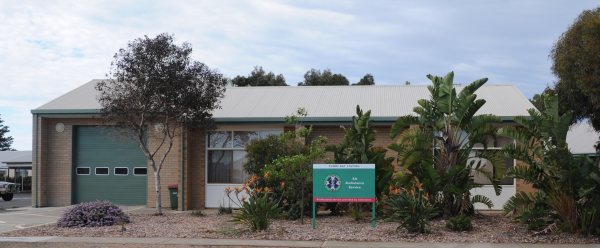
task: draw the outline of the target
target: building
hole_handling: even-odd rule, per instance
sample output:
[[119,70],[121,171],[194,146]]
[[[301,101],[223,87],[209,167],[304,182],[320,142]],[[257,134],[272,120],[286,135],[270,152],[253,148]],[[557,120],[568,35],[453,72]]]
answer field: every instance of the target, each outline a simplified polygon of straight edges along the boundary
[[597,156],[596,150],[595,146],[599,140],[600,132],[594,130],[592,126],[588,122],[583,121],[575,124],[571,126],[570,130],[568,131],[566,141],[568,145],[571,152],[575,155],[583,155],[593,157]]
[[[343,136],[342,125],[349,125],[357,105],[366,110],[372,110],[372,124],[377,134],[376,146],[385,147],[394,141],[389,136],[390,125],[400,116],[411,114],[419,99],[429,98],[427,87],[423,85],[405,85],[401,86],[245,87],[228,88],[221,102],[222,108],[213,113],[218,127],[215,131],[207,132],[200,129],[186,130],[176,140],[176,145],[169,155],[162,173],[163,203],[166,207],[168,203],[167,184],[179,184],[179,206],[184,209],[213,208],[224,204],[224,187],[240,185],[245,177],[242,167],[245,156],[244,146],[251,140],[292,128],[284,124],[284,117],[293,113],[301,106],[309,113],[302,123],[314,125],[313,135],[327,136],[331,145],[340,142]],[[97,100],[97,92],[94,87],[99,80],[93,80],[32,111],[34,128],[33,160],[34,178],[33,206],[62,206],[95,199],[107,199],[119,204],[139,204],[154,205],[153,178],[147,174],[145,158],[134,143],[128,140],[116,138],[108,131],[99,112],[100,106]],[[487,102],[477,114],[494,114],[502,119],[501,125],[511,125],[514,116],[527,115],[527,109],[534,107],[519,90],[511,85],[484,85],[476,93]],[[509,197],[515,194],[519,184],[512,179],[506,179],[502,195],[494,196],[492,186],[485,186],[473,192],[487,195],[492,199],[496,208],[500,208]],[[506,160],[506,166],[514,166],[515,160]],[[511,140],[502,140],[496,149]],[[150,146],[156,145],[156,140],[149,139]]]
[[18,183],[21,187],[20,189],[29,190],[30,182],[28,177],[32,177],[32,151],[0,151],[0,181],[6,181]]

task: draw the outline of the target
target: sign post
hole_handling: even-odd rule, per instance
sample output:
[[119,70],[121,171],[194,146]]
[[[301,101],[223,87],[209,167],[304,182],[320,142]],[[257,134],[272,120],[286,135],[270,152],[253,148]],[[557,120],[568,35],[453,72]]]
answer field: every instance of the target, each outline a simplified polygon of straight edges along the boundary
[[313,164],[313,193],[312,228],[316,229],[316,203],[321,202],[372,202],[372,227],[376,227],[376,216],[375,211],[376,207],[375,186],[375,164]]

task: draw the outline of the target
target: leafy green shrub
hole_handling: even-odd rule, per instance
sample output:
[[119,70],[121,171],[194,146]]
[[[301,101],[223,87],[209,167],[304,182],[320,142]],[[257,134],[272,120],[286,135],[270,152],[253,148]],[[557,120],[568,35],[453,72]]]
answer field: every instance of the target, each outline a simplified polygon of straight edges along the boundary
[[192,216],[197,217],[202,217],[207,215],[201,210],[193,210],[191,213]]
[[233,213],[233,209],[230,207],[226,207],[221,205],[220,207],[219,205],[218,211],[218,215],[231,214]]
[[260,194],[256,194],[252,196],[246,201],[241,201],[241,207],[239,212],[235,214],[233,218],[235,222],[241,223],[249,227],[252,231],[263,230],[267,230],[273,218],[277,218],[281,214],[281,210],[277,203],[271,199],[267,193]]
[[457,215],[459,216],[451,217],[449,218],[446,223],[446,227],[451,230],[454,231],[469,231],[473,229],[472,223],[471,222],[471,218],[465,215]]
[[251,175],[262,175],[262,169],[265,165],[270,164],[276,159],[280,157],[298,154],[302,153],[304,148],[302,144],[292,139],[289,139],[282,135],[281,136],[271,135],[264,139],[259,139],[251,141],[246,147],[246,163],[243,165],[246,172]]
[[528,230],[538,231],[542,230],[547,227],[550,223],[548,216],[549,216],[549,209],[540,207],[533,207],[535,208],[528,209],[522,212],[517,218],[520,222],[527,225]]
[[427,227],[429,220],[437,215],[437,210],[428,202],[428,197],[420,187],[416,187],[407,191],[403,191],[396,195],[391,195],[386,201],[386,220],[389,221],[400,222],[402,227],[406,228],[410,232],[415,232],[424,233],[428,232]]
[[251,176],[247,187],[268,190],[272,199],[276,199],[280,207],[287,212],[288,218],[293,219],[302,218],[309,213],[312,191],[312,164],[317,161],[321,161],[325,152],[323,145],[327,142],[325,138],[320,136],[315,138],[311,137],[312,127],[305,127],[301,125],[301,119],[307,116],[306,110],[300,108],[295,115],[285,117],[286,124],[302,126],[294,131],[287,131],[276,137],[272,137],[259,141],[253,142],[246,148],[248,161],[245,165],[245,169]]
[[117,206],[108,201],[94,201],[92,202],[86,202],[75,205],[65,210],[61,218],[57,222],[57,226],[62,227],[88,227],[111,226],[120,223],[129,223],[130,221],[128,215],[126,214]]
[[360,203],[354,203],[356,204],[352,204],[352,205],[350,208],[349,214],[352,219],[356,221],[358,221],[362,220],[363,216],[362,215],[362,209]]
[[[283,200],[282,204],[284,208],[288,213],[287,217],[294,220],[302,217],[309,212],[311,202],[310,201],[312,193],[312,163],[317,155],[318,157],[323,153],[320,151],[315,154],[302,154],[291,156],[286,156],[276,159],[272,164],[265,166],[263,170],[265,174],[264,180],[270,185],[278,190],[274,191],[280,193]],[[275,197],[280,197],[276,195]]]

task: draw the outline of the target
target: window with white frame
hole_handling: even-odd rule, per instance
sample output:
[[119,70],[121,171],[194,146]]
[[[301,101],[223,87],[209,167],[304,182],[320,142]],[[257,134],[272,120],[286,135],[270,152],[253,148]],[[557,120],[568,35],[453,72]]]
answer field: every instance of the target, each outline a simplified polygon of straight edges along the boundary
[[133,170],[133,175],[147,175],[147,167],[134,167]]
[[95,167],[95,175],[103,175],[101,176],[109,175],[109,168],[107,167]]
[[116,175],[121,176],[125,176],[129,174],[129,168],[127,167],[115,167],[114,170],[113,174]]
[[76,170],[76,174],[79,175],[90,175],[90,169],[91,171],[90,167],[77,167]]
[[278,135],[282,131],[274,130],[266,130],[262,131],[217,131],[208,133],[207,160],[207,183],[220,184],[240,184],[244,182],[247,176],[243,168],[246,158],[245,146],[253,140],[266,138],[270,135]]

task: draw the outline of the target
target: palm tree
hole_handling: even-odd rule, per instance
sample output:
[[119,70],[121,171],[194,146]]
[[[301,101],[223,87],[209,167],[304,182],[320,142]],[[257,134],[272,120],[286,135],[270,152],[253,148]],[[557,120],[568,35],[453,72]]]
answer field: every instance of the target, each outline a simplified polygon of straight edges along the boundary
[[[494,124],[499,123],[500,119],[492,115],[474,115],[485,103],[485,99],[477,99],[475,92],[486,82],[487,78],[479,79],[466,86],[458,93],[453,82],[454,73],[450,72],[446,76],[442,77],[428,75],[433,84],[427,87],[431,95],[429,99],[421,99],[413,110],[416,115],[412,115],[400,117],[393,125],[391,131],[391,138],[398,138],[397,142],[388,147],[398,153],[398,164],[403,167],[405,172],[400,180],[402,185],[407,186],[417,181],[423,183],[424,190],[428,193],[433,204],[442,210],[443,215],[447,217],[473,212],[473,203],[480,202],[492,208],[492,203],[490,199],[481,195],[471,197],[470,190],[482,186],[472,180],[473,173],[479,173],[487,178],[492,184],[497,195],[502,191],[499,182],[503,175],[503,167],[498,165],[502,159],[499,153],[487,149],[488,144],[495,141],[496,128]],[[477,144],[483,149],[472,150]],[[483,169],[487,165],[491,166],[493,170]]]

